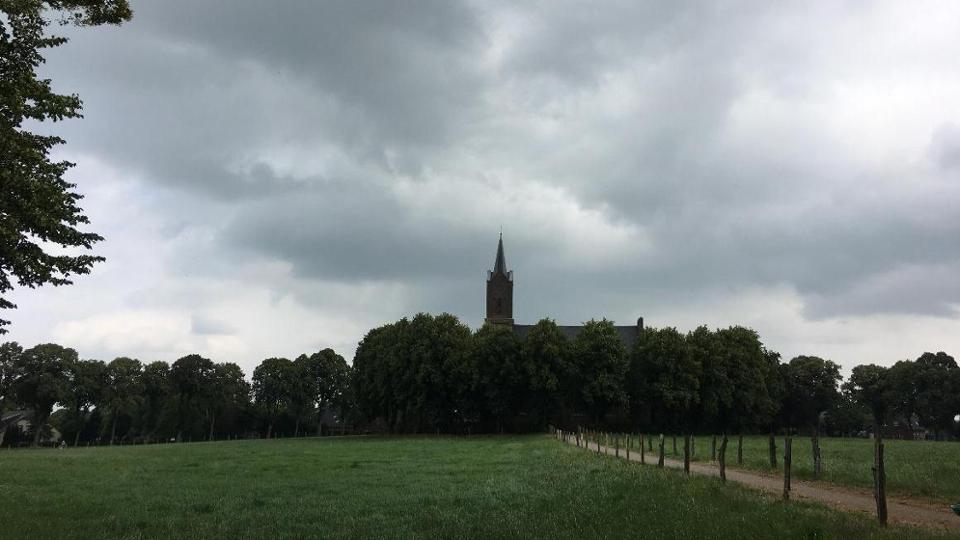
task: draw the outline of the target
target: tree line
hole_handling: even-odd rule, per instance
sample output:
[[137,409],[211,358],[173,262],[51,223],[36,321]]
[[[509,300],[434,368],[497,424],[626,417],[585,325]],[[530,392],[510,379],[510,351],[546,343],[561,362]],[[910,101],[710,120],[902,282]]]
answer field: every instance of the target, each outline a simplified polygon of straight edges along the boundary
[[908,436],[921,429],[938,438],[958,435],[956,418],[960,411],[960,369],[952,357],[944,353],[924,353],[915,361],[903,360],[888,368],[876,365],[857,366],[845,382],[837,362],[806,354],[784,361],[778,353],[765,347],[754,330],[739,326],[713,330],[703,326],[685,334],[673,328],[646,328],[628,351],[610,320],[589,320],[572,340],[550,319],[540,320],[522,339],[508,326],[486,325],[473,333],[454,316],[421,314],[370,330],[359,344],[354,360],[354,389],[358,416],[381,430],[404,433],[427,432],[471,433],[542,429],[547,425],[671,433],[806,432],[816,439],[824,432],[833,435],[864,435],[878,426]]
[[[372,431],[399,433],[461,433],[538,431],[548,425],[679,434],[704,433],[809,433],[817,449],[820,435],[864,435],[880,427],[901,437],[925,430],[936,439],[957,436],[960,410],[960,369],[953,357],[939,351],[884,367],[872,364],[857,366],[845,382],[836,362],[806,354],[783,362],[779,354],[765,347],[754,330],[739,326],[712,330],[703,326],[685,334],[673,328],[646,328],[628,350],[610,320],[588,320],[572,340],[550,319],[542,319],[521,338],[509,326],[485,325],[474,332],[452,315],[420,314],[369,330],[358,345],[352,367],[330,348],[294,359],[267,358],[255,368],[249,381],[237,363],[218,363],[194,354],[173,361],[145,363],[124,356],[108,362],[79,359],[75,350],[47,343],[25,350],[13,341],[0,346],[0,411],[31,409],[36,426],[54,425],[69,443],[184,440],[304,434],[346,424]],[[38,443],[42,429],[29,434]]]
[[230,362],[216,363],[197,354],[187,355],[170,364],[160,361],[145,363],[123,356],[110,362],[79,359],[75,350],[54,344],[42,344],[25,350],[15,342],[0,344],[0,414],[28,409],[31,433],[23,435],[12,425],[0,430],[0,443],[18,443],[24,435],[36,446],[50,426],[57,427],[65,441],[71,444],[200,440],[261,436],[271,437],[278,433],[300,435],[311,429],[319,433],[324,427],[343,426],[343,416],[350,411],[351,369],[342,357],[329,348],[294,359],[268,358],[256,367],[249,383],[239,365]]

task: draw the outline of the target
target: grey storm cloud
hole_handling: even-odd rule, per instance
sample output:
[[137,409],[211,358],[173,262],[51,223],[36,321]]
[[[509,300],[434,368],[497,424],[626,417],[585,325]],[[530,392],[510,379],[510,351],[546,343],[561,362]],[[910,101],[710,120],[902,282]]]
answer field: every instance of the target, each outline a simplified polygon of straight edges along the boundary
[[[817,2],[790,7],[765,3],[581,2],[278,2],[176,0],[168,2],[134,2],[135,20],[120,29],[66,30],[73,42],[50,56],[49,68],[56,84],[81,94],[87,118],[60,127],[72,151],[91,155],[144,182],[148,206],[165,217],[170,255],[177,274],[226,280],[252,261],[287,264],[296,283],[265,284],[320,305],[331,296],[310,292],[310,284],[402,284],[410,290],[402,301],[408,309],[480,314],[483,271],[491,265],[497,230],[504,226],[509,264],[518,272],[517,304],[531,316],[552,315],[565,322],[606,315],[623,318],[697,302],[713,293],[753,287],[788,287],[798,292],[809,320],[876,314],[916,314],[955,318],[960,299],[960,119],[928,100],[915,99],[926,124],[857,126],[877,100],[897,90],[888,79],[898,73],[917,88],[950,87],[948,82],[923,80],[922,67],[960,81],[957,68],[880,39],[884,32],[854,36],[859,23],[887,25],[889,7]],[[191,320],[196,333],[217,335],[230,324],[197,315]],[[203,242],[181,241],[201,229]],[[903,145],[887,143],[903,130]]]

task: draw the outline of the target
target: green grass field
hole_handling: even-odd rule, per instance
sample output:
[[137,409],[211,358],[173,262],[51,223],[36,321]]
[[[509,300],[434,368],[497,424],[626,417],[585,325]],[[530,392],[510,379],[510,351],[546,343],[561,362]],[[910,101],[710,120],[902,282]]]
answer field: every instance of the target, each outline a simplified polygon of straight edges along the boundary
[[0,537],[5,538],[270,538],[287,537],[384,538],[636,538],[900,538],[933,538],[935,533],[915,529],[881,529],[867,516],[842,513],[809,503],[782,503],[745,489],[700,477],[685,478],[680,472],[645,467],[579,450],[544,435],[527,437],[286,439],[59,450],[12,450],[0,452]]
[[[946,442],[889,440],[885,442],[885,461],[888,494],[921,498],[933,501],[955,503],[960,502],[960,443]],[[843,485],[872,489],[873,441],[866,439],[834,438],[821,438],[821,452],[824,468],[820,480]],[[744,438],[744,468],[761,471],[770,471],[766,436],[752,436]],[[793,437],[793,477],[800,479],[813,479],[812,448],[809,437]],[[697,437],[695,460],[710,460],[710,437]],[[728,466],[736,467],[736,437],[731,437],[728,444]],[[778,462],[782,472],[783,438],[777,438]],[[665,449],[672,458],[672,445],[669,440]]]

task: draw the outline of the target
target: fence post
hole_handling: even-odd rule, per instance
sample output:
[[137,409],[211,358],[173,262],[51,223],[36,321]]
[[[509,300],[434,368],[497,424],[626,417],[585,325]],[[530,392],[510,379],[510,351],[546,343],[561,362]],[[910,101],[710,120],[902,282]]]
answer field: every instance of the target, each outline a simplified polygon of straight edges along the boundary
[[887,508],[885,490],[884,446],[881,436],[878,429],[875,435],[875,464],[873,468],[875,489],[875,497],[877,509],[877,517],[882,526],[887,526]]
[[689,433],[684,435],[684,446],[683,450],[684,454],[684,462],[683,460],[684,472],[688,477],[690,473],[690,437]]
[[790,500],[791,482],[792,449],[792,440],[788,429],[788,432],[784,440],[785,445],[784,450],[784,487],[783,496],[784,500]]

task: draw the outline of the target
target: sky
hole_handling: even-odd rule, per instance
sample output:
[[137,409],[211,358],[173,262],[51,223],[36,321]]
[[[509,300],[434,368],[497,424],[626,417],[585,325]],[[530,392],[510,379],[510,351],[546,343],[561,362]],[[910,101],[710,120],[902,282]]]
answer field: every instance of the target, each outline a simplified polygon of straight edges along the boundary
[[77,163],[68,178],[77,184],[92,230],[106,237],[95,251],[108,259],[70,286],[15,291],[9,338],[26,345],[51,341],[75,348],[83,358],[173,361],[189,352],[239,364],[249,374],[261,359],[333,348],[349,360],[368,329],[420,312],[450,312],[475,329],[484,317],[485,272],[492,267],[500,228],[515,282],[514,317],[520,324],[550,317],[565,325],[603,317],[628,325],[642,315],[649,327],[749,326],[786,359],[801,354],[820,355],[849,369],[864,362],[885,365],[932,350],[960,355],[960,35],[960,3],[952,1],[654,2],[533,2],[371,1],[133,0],[134,20],[118,28],[54,28],[71,42],[49,53],[43,71],[59,92],[80,94],[86,117],[43,127],[67,139],[56,156]]

